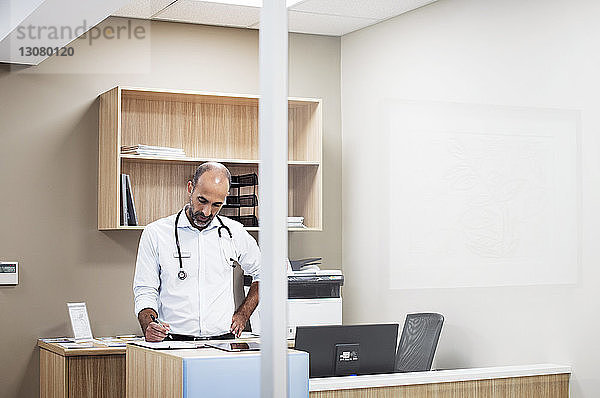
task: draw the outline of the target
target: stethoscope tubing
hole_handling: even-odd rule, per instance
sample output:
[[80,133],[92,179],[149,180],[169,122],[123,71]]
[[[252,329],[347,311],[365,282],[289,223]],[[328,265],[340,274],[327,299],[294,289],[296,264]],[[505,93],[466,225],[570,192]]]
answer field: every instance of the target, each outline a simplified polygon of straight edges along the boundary
[[[181,280],[186,280],[187,274],[183,268],[183,264],[180,244],[178,230],[178,224],[183,208],[177,214],[175,220],[174,232],[175,236],[175,240],[178,254],[179,266],[178,278]],[[221,229],[225,229],[229,236],[230,240],[234,239],[228,226],[226,226],[217,214],[216,217],[220,224],[220,226],[217,231],[218,233],[219,239],[222,239]],[[236,263],[232,261],[232,264],[227,263],[233,268],[236,268]],[[222,252],[222,245],[220,241],[220,247]]]

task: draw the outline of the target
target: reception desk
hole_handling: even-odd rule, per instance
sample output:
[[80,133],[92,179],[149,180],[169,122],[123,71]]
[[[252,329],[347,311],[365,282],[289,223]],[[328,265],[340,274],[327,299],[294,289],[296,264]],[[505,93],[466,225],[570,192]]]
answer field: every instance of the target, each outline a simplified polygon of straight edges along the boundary
[[493,367],[407,373],[321,378],[310,379],[309,389],[311,398],[326,398],[383,397],[440,398],[475,397],[498,398],[502,397],[537,398],[569,398],[569,389],[570,367],[551,364],[541,364],[537,365]]
[[[307,380],[310,398],[361,397],[440,398],[452,397],[521,398],[568,398],[571,367],[549,364],[462,369],[426,372],[320,378]],[[131,356],[126,359],[126,350],[122,348],[97,347],[86,349],[65,349],[55,344],[40,342],[40,397],[101,397],[114,398],[125,397],[125,385],[140,379],[139,371],[151,381],[146,382],[166,389],[168,384],[183,387],[183,374],[182,361],[163,351],[145,350],[143,355]],[[245,373],[235,373],[228,367],[220,373],[236,384]],[[178,390],[164,390],[162,397],[182,397]],[[146,396],[139,385],[137,390],[128,391],[128,397]],[[207,349],[191,350],[190,355],[196,355]],[[137,362],[135,368],[129,365],[128,361]],[[244,398],[252,396],[247,389]],[[259,353],[245,353],[256,357]],[[173,377],[182,383],[173,383]]]
[[[206,348],[175,350],[156,350],[128,344],[126,352],[126,389],[128,398],[162,398],[167,397],[180,398],[203,397],[219,398],[236,397],[260,397],[260,351],[228,352],[212,348]],[[309,353],[288,349],[288,398],[304,398],[308,396]]]
[[[288,383],[289,397],[332,398],[376,397],[427,398],[483,397],[492,398],[568,398],[571,367],[549,364],[464,369],[424,372],[336,377],[308,379],[308,354],[290,349],[288,359]],[[141,397],[184,397],[199,396],[222,397],[260,397],[259,370],[260,357],[258,353],[229,353],[211,349],[159,351],[128,345],[127,350],[127,398]],[[195,384],[190,384],[190,380],[195,380]]]

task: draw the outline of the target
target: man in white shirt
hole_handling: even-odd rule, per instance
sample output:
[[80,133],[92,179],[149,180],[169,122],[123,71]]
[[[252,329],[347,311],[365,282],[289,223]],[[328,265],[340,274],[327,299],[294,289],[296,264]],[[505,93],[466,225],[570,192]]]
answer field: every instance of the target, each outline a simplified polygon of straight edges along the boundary
[[[258,280],[260,269],[260,252],[256,242],[240,223],[217,214],[226,200],[231,183],[231,175],[224,165],[214,162],[207,162],[198,167],[192,181],[187,184],[189,203],[176,214],[155,221],[145,228],[140,239],[133,286],[136,313],[147,341],[161,341],[167,337],[182,340],[200,339],[209,337],[228,338],[240,335],[258,302]],[[239,265],[253,280],[248,295],[239,308],[235,309],[233,294],[233,268]]]

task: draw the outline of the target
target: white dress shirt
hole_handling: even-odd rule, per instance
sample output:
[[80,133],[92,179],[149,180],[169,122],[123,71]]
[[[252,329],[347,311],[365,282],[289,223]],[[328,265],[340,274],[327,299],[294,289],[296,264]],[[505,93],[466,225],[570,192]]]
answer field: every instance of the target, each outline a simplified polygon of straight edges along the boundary
[[176,214],[158,220],[148,225],[141,235],[137,257],[133,287],[136,317],[143,308],[152,308],[159,314],[159,318],[170,325],[172,333],[199,336],[215,336],[229,332],[234,311],[233,282],[233,268],[226,262],[230,257],[237,260],[246,275],[251,275],[254,281],[258,280],[260,268],[260,252],[256,241],[244,228],[242,224],[223,216],[219,216],[232,233],[232,240],[225,229],[221,228],[221,239],[218,235],[218,229],[221,225],[215,216],[207,227],[201,231],[192,226],[184,210],[179,218],[178,225],[179,238],[182,255],[183,269],[188,275],[183,281],[177,277],[180,268],[174,234]]

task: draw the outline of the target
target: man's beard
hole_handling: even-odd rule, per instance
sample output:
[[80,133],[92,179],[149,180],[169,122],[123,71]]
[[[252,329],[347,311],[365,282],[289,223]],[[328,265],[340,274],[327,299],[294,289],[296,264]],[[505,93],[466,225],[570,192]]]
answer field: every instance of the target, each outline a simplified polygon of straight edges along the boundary
[[201,219],[205,217],[203,216],[202,211],[194,212],[193,213],[193,208],[191,202],[188,207],[188,213],[194,225],[199,228],[204,228],[208,226],[212,220],[214,216],[212,215],[207,218],[209,219],[204,219],[204,221]]

